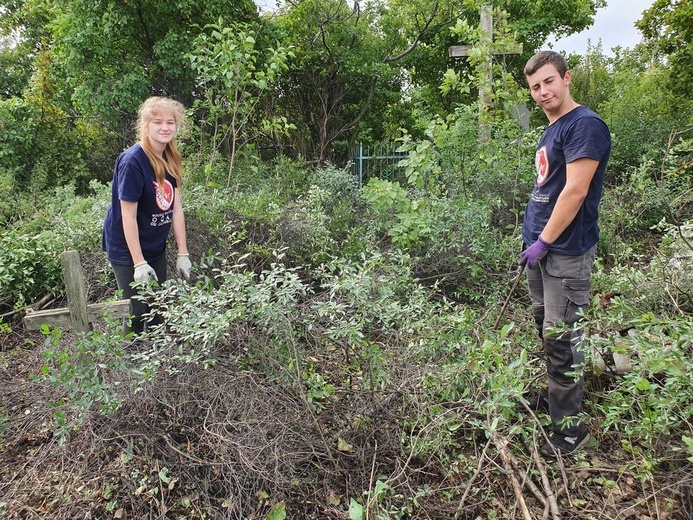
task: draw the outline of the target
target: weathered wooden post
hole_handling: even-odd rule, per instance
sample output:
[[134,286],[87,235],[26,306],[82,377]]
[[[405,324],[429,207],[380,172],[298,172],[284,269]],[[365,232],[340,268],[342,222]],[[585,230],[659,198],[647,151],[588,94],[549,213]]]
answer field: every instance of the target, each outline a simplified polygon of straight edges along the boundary
[[91,329],[87,315],[87,305],[86,290],[84,282],[84,276],[78,251],[64,251],[60,257],[66,291],[68,300],[71,328],[76,332],[87,332]]
[[24,318],[24,325],[27,330],[38,330],[43,324],[53,328],[60,328],[71,329],[77,332],[88,332],[91,328],[91,323],[107,314],[115,318],[127,317],[130,312],[130,299],[111,302],[88,304],[86,296],[86,289],[84,281],[84,276],[78,251],[71,250],[61,254],[61,264],[68,302],[68,308],[54,309],[39,311],[28,310]]
[[[481,135],[485,138],[490,138],[490,131],[484,116],[491,108],[491,98],[493,79],[492,69],[493,61],[493,56],[513,54],[521,54],[523,49],[522,43],[512,47],[493,52],[483,64],[480,73],[479,98],[480,109],[479,118],[479,123]],[[491,5],[483,5],[480,10],[480,25],[483,31],[483,35],[481,43],[492,45],[493,39],[493,17]],[[465,45],[459,46],[450,46],[448,51],[450,57],[468,57],[473,46]]]

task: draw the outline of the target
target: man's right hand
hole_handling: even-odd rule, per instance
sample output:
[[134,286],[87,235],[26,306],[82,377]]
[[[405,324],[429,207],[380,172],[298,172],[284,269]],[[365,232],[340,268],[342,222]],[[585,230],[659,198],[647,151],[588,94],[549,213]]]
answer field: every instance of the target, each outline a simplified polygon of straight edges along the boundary
[[551,244],[545,241],[539,236],[536,242],[525,249],[520,255],[520,265],[522,266],[526,265],[530,269],[534,269],[537,263],[546,256],[550,248]]
[[151,277],[157,282],[158,280],[155,270],[145,261],[139,263],[134,265],[134,281],[140,283],[149,283]]

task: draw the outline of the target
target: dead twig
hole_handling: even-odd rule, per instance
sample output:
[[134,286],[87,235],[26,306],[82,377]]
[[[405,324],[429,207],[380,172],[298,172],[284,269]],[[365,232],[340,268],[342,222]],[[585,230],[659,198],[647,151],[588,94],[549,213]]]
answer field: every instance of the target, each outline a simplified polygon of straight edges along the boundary
[[[534,482],[527,471],[523,480],[522,483],[527,486],[534,496],[546,507],[548,503],[546,497]],[[510,461],[512,464],[515,471],[519,474],[523,472],[519,465],[516,457],[511,457]]]
[[372,497],[371,496],[372,491],[374,483],[375,472],[377,455],[378,450],[377,439],[375,443],[373,456],[372,461],[370,478],[368,494],[366,504],[366,520],[370,517],[370,510],[372,501],[377,500],[377,495]]
[[489,439],[486,444],[480,456],[478,463],[474,473],[470,479],[466,487],[462,497],[455,513],[455,519],[459,518],[459,516],[464,506],[466,500],[469,494],[476,479],[479,475],[481,473],[483,462],[486,456],[486,453],[491,444],[491,440]]
[[494,324],[493,329],[496,330],[509,304],[510,300],[518,285],[524,271],[525,265],[521,265],[519,269],[516,277],[512,286],[504,303]]
[[544,467],[544,462],[539,455],[538,451],[536,448],[536,441],[535,441],[531,451],[532,451],[532,456],[534,460],[541,477],[542,484],[544,488],[546,499],[546,503],[550,511],[552,520],[560,520],[560,511],[559,511],[555,493],[554,493]]
[[34,311],[39,310],[53,301],[54,297],[52,293],[48,293],[41,298],[41,299],[34,303],[18,309],[14,309],[5,313],[0,314],[0,320],[23,312],[29,313]]
[[[530,415],[537,426],[545,442],[550,442],[549,438],[543,428],[540,421],[532,409],[528,405],[527,403],[522,400],[522,405]],[[563,482],[563,487],[568,497],[569,502],[571,502],[570,498],[569,485],[569,481],[567,475],[566,470],[559,453],[557,459],[562,476]],[[533,451],[537,451],[537,445],[536,440],[534,442]]]
[[491,438],[499,452],[500,453],[506,475],[510,478],[515,496],[522,512],[522,515],[525,520],[532,520],[532,516],[525,501],[520,484],[513,468],[511,460],[512,456],[507,449],[507,440],[499,437],[497,433],[492,431],[490,432]]

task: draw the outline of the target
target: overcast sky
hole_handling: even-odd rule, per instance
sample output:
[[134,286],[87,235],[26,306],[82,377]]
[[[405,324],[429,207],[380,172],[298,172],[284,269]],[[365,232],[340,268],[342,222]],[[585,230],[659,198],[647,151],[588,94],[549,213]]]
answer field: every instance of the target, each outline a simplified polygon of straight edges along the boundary
[[610,54],[613,47],[620,46],[624,48],[632,48],[641,41],[641,35],[634,25],[642,16],[642,12],[647,9],[653,4],[655,0],[607,0],[607,8],[597,10],[594,24],[580,33],[572,35],[554,43],[553,49],[570,53],[584,54],[587,48],[588,38],[595,47],[601,38],[602,49],[605,54]]

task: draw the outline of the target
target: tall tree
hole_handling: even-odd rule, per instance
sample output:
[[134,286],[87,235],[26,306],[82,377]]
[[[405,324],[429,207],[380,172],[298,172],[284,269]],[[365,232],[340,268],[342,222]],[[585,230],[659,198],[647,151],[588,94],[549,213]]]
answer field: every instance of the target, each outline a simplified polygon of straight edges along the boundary
[[[282,94],[296,116],[296,124],[304,129],[294,136],[310,136],[299,143],[302,154],[321,162],[331,158],[332,147],[340,140],[350,140],[355,130],[376,139],[385,135],[384,121],[404,116],[403,99],[411,97],[414,88],[425,94],[415,96],[436,111],[451,111],[455,103],[472,101],[473,92],[469,97],[446,100],[439,89],[444,73],[453,64],[448,55],[448,46],[459,43],[450,30],[458,18],[478,20],[482,0],[376,0],[366,3],[337,0],[292,0],[276,20],[289,42],[294,46],[297,58],[292,65],[290,77],[282,87]],[[527,0],[504,0],[496,3],[509,13],[511,28],[525,45],[525,56],[516,59],[516,71],[521,71],[520,63],[552,34],[563,35],[582,30],[591,23],[597,8],[603,5],[603,0],[563,0],[559,2],[538,2]],[[456,63],[455,66],[468,67],[468,63]]]
[[281,83],[284,104],[295,119],[300,130],[294,134],[294,144],[301,155],[323,162],[330,159],[333,144],[357,124],[370,107],[379,84],[396,83],[395,71],[382,61],[386,53],[380,40],[373,36],[372,12],[363,12],[358,1],[351,8],[345,0],[304,0],[293,5],[276,20],[287,41],[293,47],[295,59],[290,62],[290,70]]
[[687,0],[656,0],[650,8],[643,13],[643,17],[635,24],[643,33],[647,41],[653,43],[668,57],[670,65],[669,83],[679,100],[690,100],[693,96],[693,3]]
[[0,2],[0,98],[6,99],[16,96],[21,96],[22,91],[28,84],[32,74],[34,60],[41,49],[45,47],[48,40],[46,28],[49,20],[47,10],[41,7],[29,7],[24,0],[6,0]]
[[451,111],[456,104],[472,102],[478,93],[472,91],[467,98],[443,96],[438,88],[447,69],[451,67],[464,72],[469,72],[470,66],[467,59],[455,59],[448,57],[448,48],[452,45],[473,45],[477,43],[472,39],[461,40],[452,29],[458,19],[472,26],[478,25],[481,5],[492,4],[495,12],[500,11],[507,13],[507,25],[504,29],[514,35],[515,40],[523,44],[523,54],[510,57],[498,57],[519,81],[524,81],[522,71],[525,61],[552,36],[561,37],[579,32],[592,24],[597,9],[605,5],[605,0],[572,0],[550,1],[522,0],[453,0],[441,6],[441,18],[450,21],[436,26],[421,38],[421,44],[416,52],[411,53],[403,65],[411,72],[411,83],[425,91],[427,104],[435,109],[445,112]]
[[54,51],[74,102],[86,112],[93,112],[112,117],[120,111],[133,111],[144,98],[152,94],[174,97],[186,104],[191,104],[194,90],[194,75],[185,56],[191,49],[193,39],[206,24],[215,22],[220,18],[230,23],[234,21],[251,21],[257,19],[257,10],[252,0],[209,0],[205,2],[194,0],[44,0],[53,3],[57,14],[51,25]]

